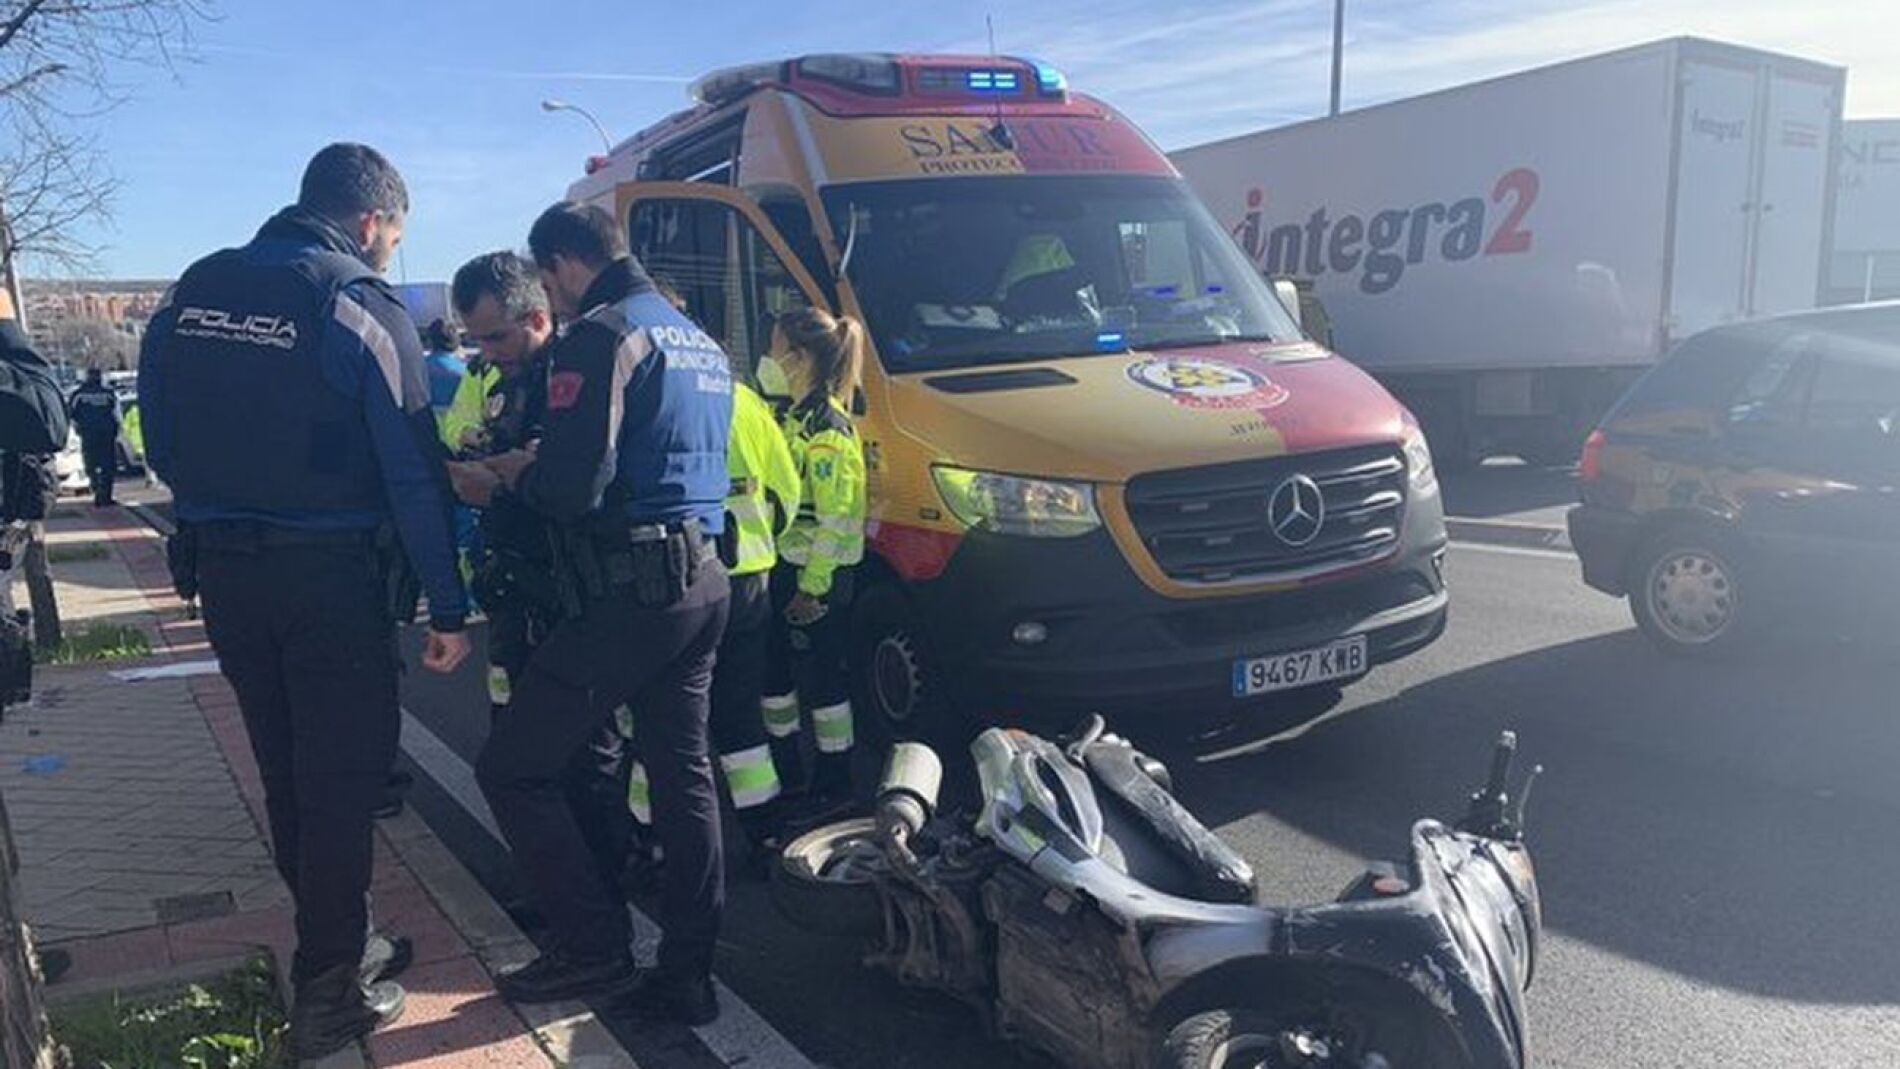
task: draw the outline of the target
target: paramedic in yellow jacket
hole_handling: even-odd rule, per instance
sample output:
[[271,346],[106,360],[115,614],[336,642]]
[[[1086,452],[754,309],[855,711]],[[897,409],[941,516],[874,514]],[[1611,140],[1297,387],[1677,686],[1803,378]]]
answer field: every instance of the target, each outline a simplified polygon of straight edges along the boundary
[[809,786],[821,802],[848,803],[852,788],[850,769],[854,735],[846,661],[854,570],[863,557],[867,487],[863,454],[848,408],[859,383],[865,344],[860,324],[813,309],[800,309],[779,317],[772,352],[795,401],[783,420],[784,434],[802,476],[802,501],[793,524],[778,541],[779,564],[771,580],[772,601],[782,621],[776,637],[763,711],[780,777],[798,783],[802,766],[798,737],[801,707],[810,717],[817,756]]

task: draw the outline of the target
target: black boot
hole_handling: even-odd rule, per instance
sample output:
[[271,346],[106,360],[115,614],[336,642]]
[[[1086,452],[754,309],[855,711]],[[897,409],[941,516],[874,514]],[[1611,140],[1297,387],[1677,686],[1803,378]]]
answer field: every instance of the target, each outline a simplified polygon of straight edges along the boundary
[[573,959],[557,952],[548,952],[524,965],[497,975],[496,982],[497,991],[509,1001],[524,1004],[577,1000],[597,996],[616,996],[628,990],[637,982],[638,974],[630,956],[624,955],[593,960]]
[[710,976],[702,973],[689,977],[674,975],[658,969],[641,970],[635,984],[625,993],[623,1001],[635,1012],[684,1024],[691,1027],[699,1027],[712,1023],[719,1015],[718,1001]]
[[406,1000],[402,987],[390,982],[361,985],[355,964],[344,964],[297,984],[290,1019],[290,1050],[296,1061],[316,1060],[352,1044],[380,1026],[398,1019]]
[[787,737],[774,737],[769,740],[769,746],[784,795],[801,795],[807,790],[807,779],[800,737],[795,733]]

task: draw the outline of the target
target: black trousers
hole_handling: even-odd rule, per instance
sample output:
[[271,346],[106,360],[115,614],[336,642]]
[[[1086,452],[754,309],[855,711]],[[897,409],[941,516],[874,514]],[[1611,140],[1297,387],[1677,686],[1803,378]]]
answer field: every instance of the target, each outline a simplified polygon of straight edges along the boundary
[[662,890],[660,969],[678,976],[708,975],[723,905],[723,870],[718,807],[708,745],[709,696],[716,652],[727,617],[729,580],[716,561],[707,561],[684,598],[663,609],[642,608],[627,592],[597,600],[581,618],[561,622],[530,657],[507,716],[495,726],[477,762],[477,777],[513,852],[525,885],[549,923],[557,950],[574,957],[594,960],[627,954],[630,938],[628,914],[617,889],[596,870],[562,784],[565,771],[621,704],[635,709],[635,741],[652,781],[655,829],[666,858]]
[[365,900],[372,868],[372,817],[397,751],[400,726],[396,640],[369,550],[343,547],[255,547],[242,551],[205,544],[199,552],[200,594],[208,634],[224,674],[236,692],[261,774],[277,869],[294,896],[298,945],[291,978],[296,983],[361,958],[368,920]]
[[770,596],[773,622],[769,634],[766,686],[769,693],[780,694],[796,690],[802,705],[807,711],[849,701],[850,681],[848,661],[850,632],[849,616],[854,583],[853,569],[843,567],[834,572],[832,590],[822,600],[829,611],[811,624],[797,628],[784,620],[784,611],[797,594],[798,567],[782,561],[772,572]]
[[83,461],[87,472],[95,504],[102,505],[111,503],[118,465],[117,448],[117,435],[88,435],[81,438]]
[[[608,711],[588,744],[576,751],[561,777],[562,789],[597,871],[610,886],[616,886],[627,857],[634,824],[626,806],[627,782],[623,740]],[[504,673],[510,694],[521,684],[530,656],[551,631],[535,613],[514,607],[490,607],[488,655],[491,667]],[[514,715],[512,700],[491,703],[491,733],[498,728],[504,717]]]

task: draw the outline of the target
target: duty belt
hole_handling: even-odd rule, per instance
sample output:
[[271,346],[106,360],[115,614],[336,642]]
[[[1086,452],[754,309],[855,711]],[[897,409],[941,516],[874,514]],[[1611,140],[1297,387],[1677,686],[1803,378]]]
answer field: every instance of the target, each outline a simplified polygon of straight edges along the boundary
[[298,528],[260,522],[240,521],[208,521],[189,524],[197,534],[201,548],[212,551],[253,552],[263,549],[288,548],[371,548],[377,543],[375,529],[349,529],[345,530]]

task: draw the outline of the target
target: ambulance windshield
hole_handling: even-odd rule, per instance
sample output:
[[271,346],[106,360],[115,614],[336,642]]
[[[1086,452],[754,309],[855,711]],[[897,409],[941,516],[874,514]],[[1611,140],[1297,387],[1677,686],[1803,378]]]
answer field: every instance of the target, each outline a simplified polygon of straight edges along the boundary
[[1301,331],[1225,233],[1179,179],[1124,176],[943,178],[840,185],[823,193],[841,247],[852,250],[846,272],[866,314],[883,363],[892,372],[925,371],[1013,361],[1235,341],[1287,342],[1299,340]]

